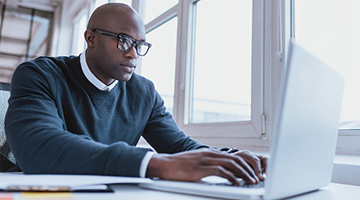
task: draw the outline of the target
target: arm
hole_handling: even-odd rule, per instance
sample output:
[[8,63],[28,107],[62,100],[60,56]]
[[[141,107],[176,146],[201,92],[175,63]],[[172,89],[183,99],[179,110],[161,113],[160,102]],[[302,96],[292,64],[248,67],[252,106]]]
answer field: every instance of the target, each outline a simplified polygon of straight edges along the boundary
[[[222,152],[218,150],[210,149],[206,146],[199,143],[186,136],[178,127],[172,118],[170,114],[166,112],[161,97],[157,95],[154,108],[144,135],[150,144],[160,153],[175,153],[173,154],[155,154],[149,162],[146,175],[148,177],[159,177],[168,180],[194,181],[210,175],[216,175],[227,179],[234,184],[239,184],[237,178],[241,178],[250,183],[256,183],[260,180],[264,180],[263,173],[265,173],[267,160],[266,158],[252,153],[248,151],[240,151],[233,153]],[[193,151],[186,151],[188,150],[195,150]]]
[[[59,81],[65,80],[62,74],[61,71],[43,69],[37,66],[36,63],[25,63],[18,67],[13,76],[11,92],[11,97],[9,101],[9,107],[5,123],[6,132],[8,140],[21,169],[26,173],[51,173],[74,174],[95,174],[110,175],[139,176],[139,169],[142,159],[148,150],[130,146],[123,142],[107,145],[94,141],[90,138],[79,133],[72,133],[66,130],[66,125],[63,119],[59,115],[58,106],[56,101],[54,101],[54,91],[58,91]],[[53,65],[50,61],[47,65]]]
[[263,173],[265,173],[267,160],[265,157],[255,155],[248,151],[241,153],[233,154],[223,153],[217,150],[207,149],[200,149],[202,150],[197,150],[174,154],[170,155],[168,154],[158,154],[153,156],[149,163],[147,171],[147,177],[159,177],[163,179],[169,180],[192,181],[197,181],[204,177],[212,175],[216,175],[227,179],[234,184],[238,185],[240,181],[236,178],[243,178],[246,182],[254,184],[264,179]]

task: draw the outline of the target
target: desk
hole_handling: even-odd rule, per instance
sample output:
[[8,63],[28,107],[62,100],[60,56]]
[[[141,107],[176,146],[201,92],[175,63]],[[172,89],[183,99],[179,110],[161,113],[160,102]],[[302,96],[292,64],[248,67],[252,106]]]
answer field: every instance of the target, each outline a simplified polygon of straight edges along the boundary
[[[166,192],[156,191],[144,189],[140,188],[135,185],[116,185],[111,187],[115,190],[115,193],[75,193],[71,194],[69,198],[63,198],[63,199],[86,200],[140,200],[144,199],[149,200],[161,200],[165,199],[172,200],[194,200],[217,199],[206,197],[196,196]],[[320,189],[320,190],[310,193],[291,198],[290,200],[351,200],[356,200],[360,199],[360,187],[348,185],[332,183],[328,186]],[[25,198],[19,193],[12,193],[13,200],[19,200],[28,199],[30,198]],[[50,199],[60,199],[58,198],[47,198]],[[0,198],[1,200],[1,193]]]

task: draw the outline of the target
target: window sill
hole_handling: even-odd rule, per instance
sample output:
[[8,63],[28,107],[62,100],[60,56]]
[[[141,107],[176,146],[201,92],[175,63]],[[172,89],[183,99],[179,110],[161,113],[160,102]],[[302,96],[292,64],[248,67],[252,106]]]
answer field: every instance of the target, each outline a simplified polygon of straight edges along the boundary
[[[360,155],[340,154],[336,154],[334,161],[333,171],[332,178],[331,182],[336,183],[352,185],[360,186]],[[265,151],[254,151],[257,153],[269,157],[270,153]]]
[[332,178],[332,182],[337,183],[345,184],[354,185],[360,186],[360,155],[347,155],[337,154],[335,157],[334,161],[334,165]]

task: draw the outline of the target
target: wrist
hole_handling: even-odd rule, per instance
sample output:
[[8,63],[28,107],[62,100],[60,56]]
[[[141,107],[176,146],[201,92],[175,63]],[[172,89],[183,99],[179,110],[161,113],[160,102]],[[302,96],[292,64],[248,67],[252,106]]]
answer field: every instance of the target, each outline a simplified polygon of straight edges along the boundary
[[153,178],[157,177],[158,178],[162,178],[162,174],[165,164],[166,160],[166,156],[163,154],[156,154],[154,155],[153,155],[148,164],[146,173],[146,177],[149,178]]

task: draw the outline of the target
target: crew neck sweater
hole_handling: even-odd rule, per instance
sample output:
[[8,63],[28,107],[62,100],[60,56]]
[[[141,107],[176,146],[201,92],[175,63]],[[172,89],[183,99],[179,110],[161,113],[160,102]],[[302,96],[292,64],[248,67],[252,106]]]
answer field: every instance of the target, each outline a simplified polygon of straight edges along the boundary
[[119,175],[124,176],[139,176],[139,167],[144,156],[150,149],[135,147],[142,135],[152,147],[159,153],[173,153],[207,147],[193,140],[180,129],[164,106],[164,102],[151,81],[135,73],[129,81],[125,82],[121,81],[110,91],[103,91],[99,90],[87,80],[81,69],[79,56],[70,56],[68,57],[40,57],[34,60],[25,62],[18,66],[13,75],[8,109],[5,121],[5,130],[10,146],[19,165],[24,173],[79,174]]

